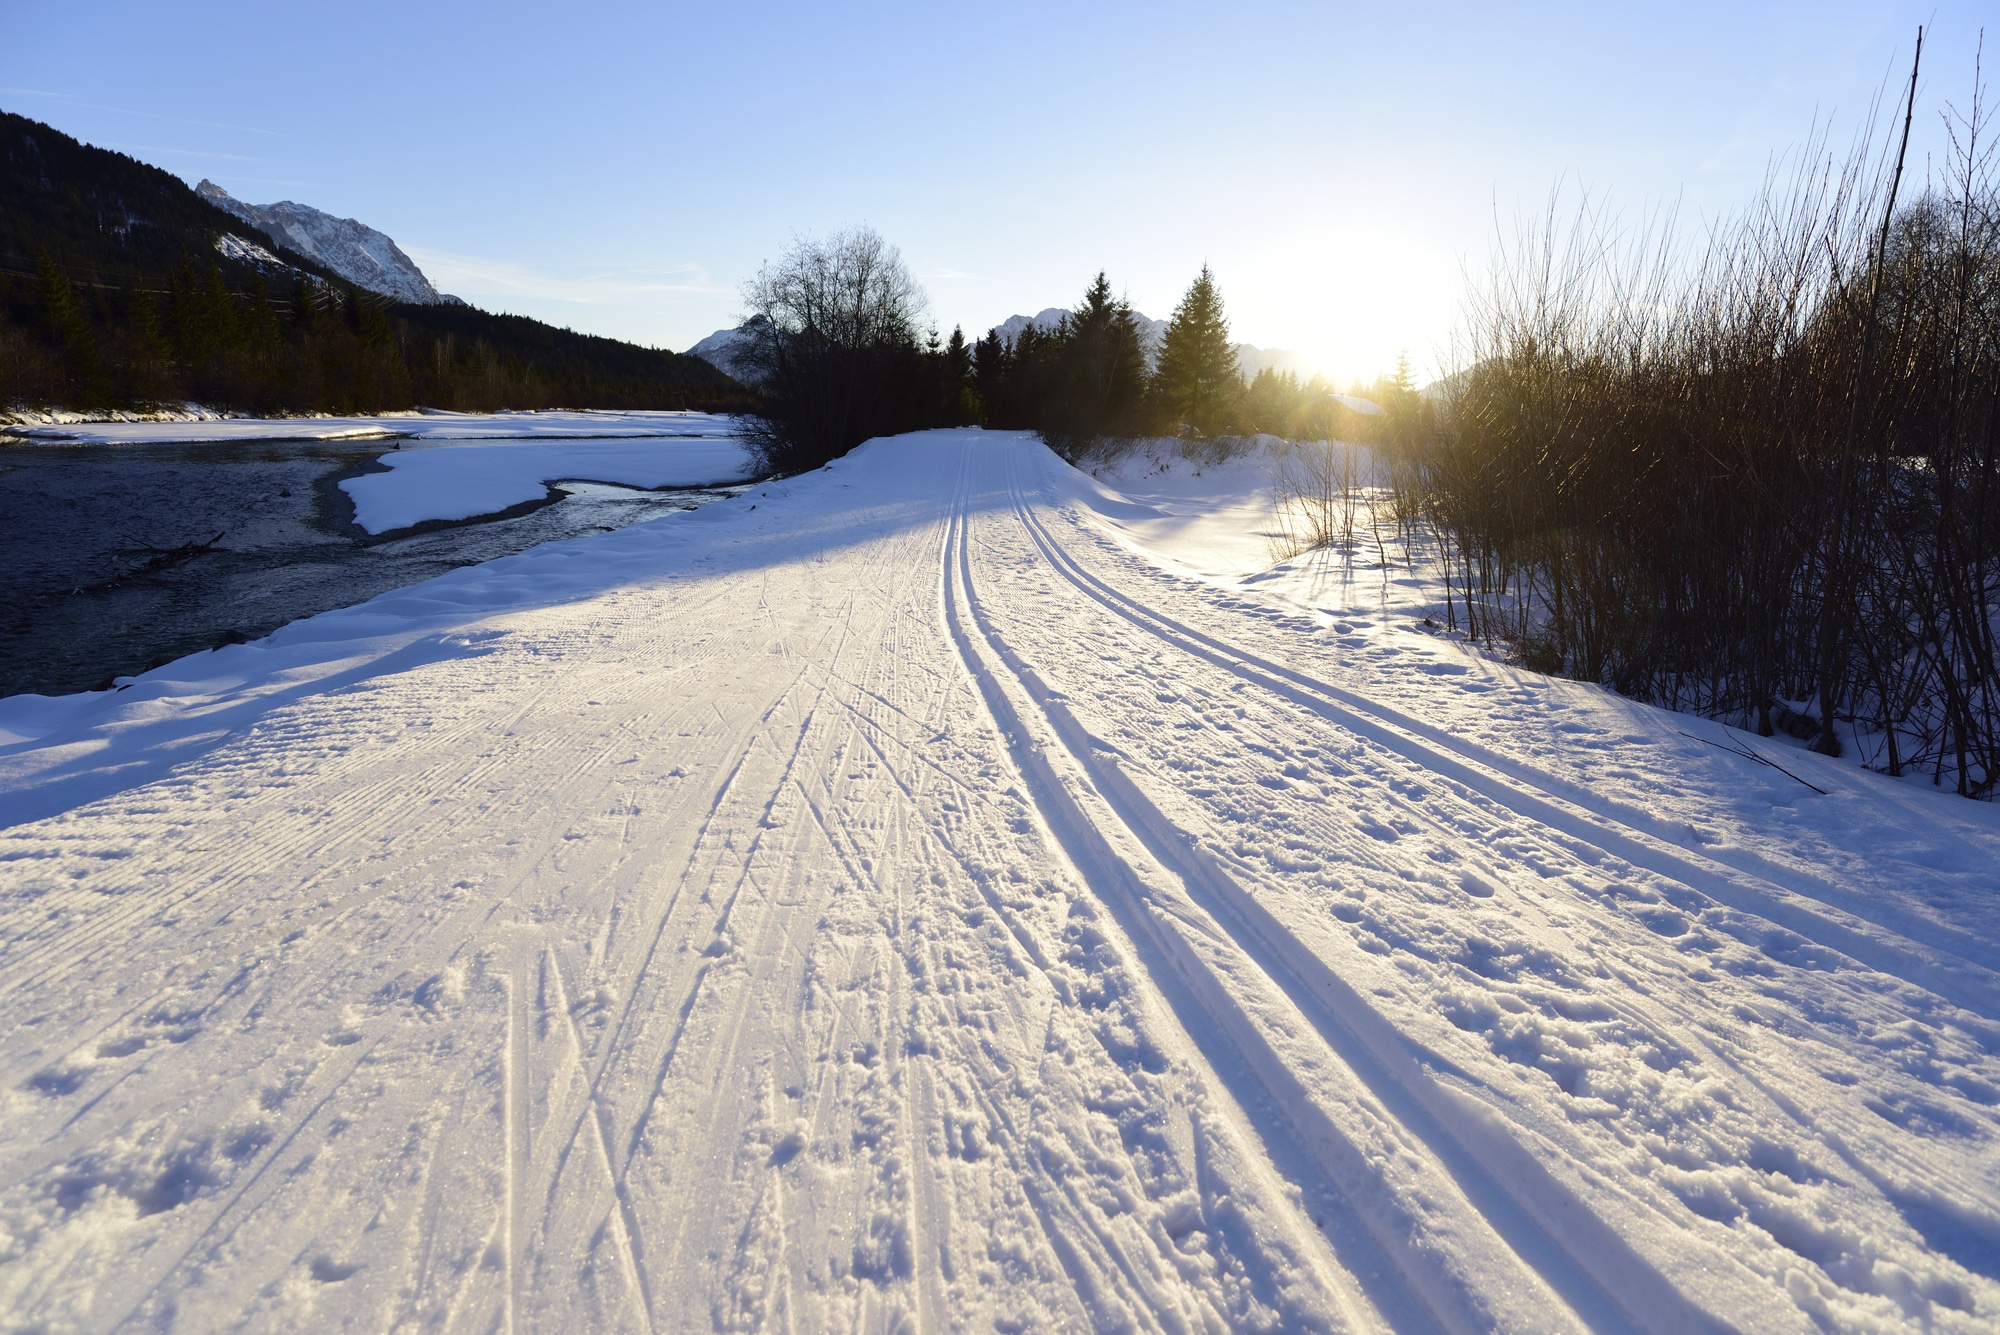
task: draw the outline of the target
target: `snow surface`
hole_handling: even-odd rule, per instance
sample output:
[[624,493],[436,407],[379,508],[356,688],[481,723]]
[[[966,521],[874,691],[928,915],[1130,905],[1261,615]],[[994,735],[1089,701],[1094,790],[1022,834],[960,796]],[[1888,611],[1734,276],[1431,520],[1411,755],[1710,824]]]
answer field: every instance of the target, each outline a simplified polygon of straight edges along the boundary
[[496,513],[546,496],[548,484],[564,480],[584,480],[647,488],[715,486],[747,480],[756,473],[755,462],[739,441],[725,438],[667,440],[584,440],[555,443],[535,441],[455,445],[385,454],[378,461],[391,471],[345,479],[339,484],[355,504],[355,523],[373,535],[433,520],[455,520]]
[[6,435],[43,443],[82,444],[165,444],[266,440],[326,440],[383,437],[401,437],[428,440],[693,437],[735,435],[740,429],[729,416],[689,411],[605,410],[553,410],[488,413],[457,413],[435,410],[416,411],[352,417],[230,418],[210,415],[187,420],[87,420],[71,413],[48,423],[27,422],[6,427]]
[[0,1083],[0,1324],[9,1329],[847,1329],[1988,1330],[2000,1319],[2000,950],[1996,811],[1797,751],[1771,754],[1827,793],[1707,744],[1726,730],[1480,658],[1421,623],[1425,568],[1322,556],[1269,566],[1268,460],[1129,456],[1094,480],[1012,434],[948,431],[871,443],[830,468],[696,511],[470,568],[147,673],[118,693],[0,701]]
[[293,266],[288,265],[277,256],[262,246],[233,234],[223,234],[217,238],[216,249],[227,258],[248,262],[263,268],[281,271],[293,270]]

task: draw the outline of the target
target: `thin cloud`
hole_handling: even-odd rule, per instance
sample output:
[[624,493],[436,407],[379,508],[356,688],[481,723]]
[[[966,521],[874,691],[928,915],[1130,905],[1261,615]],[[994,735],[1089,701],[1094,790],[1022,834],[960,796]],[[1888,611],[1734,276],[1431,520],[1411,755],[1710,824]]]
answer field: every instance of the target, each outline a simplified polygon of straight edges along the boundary
[[59,101],[71,105],[199,127],[227,130],[273,137],[286,137],[280,132],[261,128],[191,119],[90,101],[68,94],[45,90],[0,86],[0,95],[38,97]]
[[321,190],[330,188],[327,183],[277,178],[260,178],[236,176],[232,174],[229,179],[233,187],[253,185],[272,186],[310,190]]
[[576,276],[561,275],[505,261],[405,245],[404,249],[439,287],[588,306],[626,305],[645,297],[664,294],[735,295],[735,287],[715,284],[704,267],[693,264],[666,267],[600,271]]
[[99,146],[129,153],[144,153],[222,161],[245,162],[260,162],[268,160],[245,155],[183,149],[116,141],[106,141]]

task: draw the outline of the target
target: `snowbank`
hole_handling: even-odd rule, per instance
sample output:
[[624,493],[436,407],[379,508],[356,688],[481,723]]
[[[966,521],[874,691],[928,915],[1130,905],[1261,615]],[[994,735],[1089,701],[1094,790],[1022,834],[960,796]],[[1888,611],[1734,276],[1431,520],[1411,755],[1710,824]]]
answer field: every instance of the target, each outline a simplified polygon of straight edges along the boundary
[[385,454],[379,461],[391,470],[344,480],[340,485],[355,503],[355,523],[373,535],[433,520],[455,520],[496,513],[543,496],[547,485],[560,480],[586,480],[646,488],[714,486],[743,481],[754,475],[754,463],[739,442],[724,437],[671,441],[594,440],[549,444],[532,441],[450,446]]

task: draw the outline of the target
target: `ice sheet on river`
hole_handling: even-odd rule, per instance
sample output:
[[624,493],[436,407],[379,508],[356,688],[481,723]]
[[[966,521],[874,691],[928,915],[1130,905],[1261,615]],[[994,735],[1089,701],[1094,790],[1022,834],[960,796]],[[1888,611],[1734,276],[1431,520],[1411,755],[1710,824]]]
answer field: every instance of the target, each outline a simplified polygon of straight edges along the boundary
[[[1201,530],[1193,478],[1088,480],[1026,437],[956,431],[872,443],[830,468],[694,512],[489,563],[145,674],[123,693],[1,705],[0,1314],[20,1328],[367,1329],[1991,1330],[2000,1318],[2000,837],[1994,810],[1799,752],[1780,757],[1826,793],[1702,742],[1722,729],[1479,658],[1422,626],[1388,569],[1236,579],[1224,534]],[[1251,473],[1197,480],[1254,516]]]
[[567,479],[612,483],[641,488],[706,487],[742,481],[754,474],[754,463],[740,442],[722,436],[689,439],[541,440],[462,444],[386,453],[378,460],[390,470],[347,479],[339,483],[355,504],[355,523],[375,535],[432,520],[454,520],[495,513],[545,496],[547,484]]

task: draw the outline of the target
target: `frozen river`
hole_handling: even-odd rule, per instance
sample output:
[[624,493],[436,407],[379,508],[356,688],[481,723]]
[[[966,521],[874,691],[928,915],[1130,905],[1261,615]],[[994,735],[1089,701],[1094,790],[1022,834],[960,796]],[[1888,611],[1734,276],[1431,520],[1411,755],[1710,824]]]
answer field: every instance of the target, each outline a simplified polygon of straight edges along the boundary
[[[451,442],[374,440],[276,440],[95,444],[0,445],[0,697],[19,693],[60,694],[105,687],[115,678],[238,638],[256,638],[290,621],[550,541],[606,531],[741,491],[741,487],[645,489],[588,482],[564,482],[554,492],[491,517],[407,534],[370,535],[353,524],[354,506],[337,482],[371,470],[386,452],[468,448]],[[158,553],[218,538],[213,551],[142,574]]]

